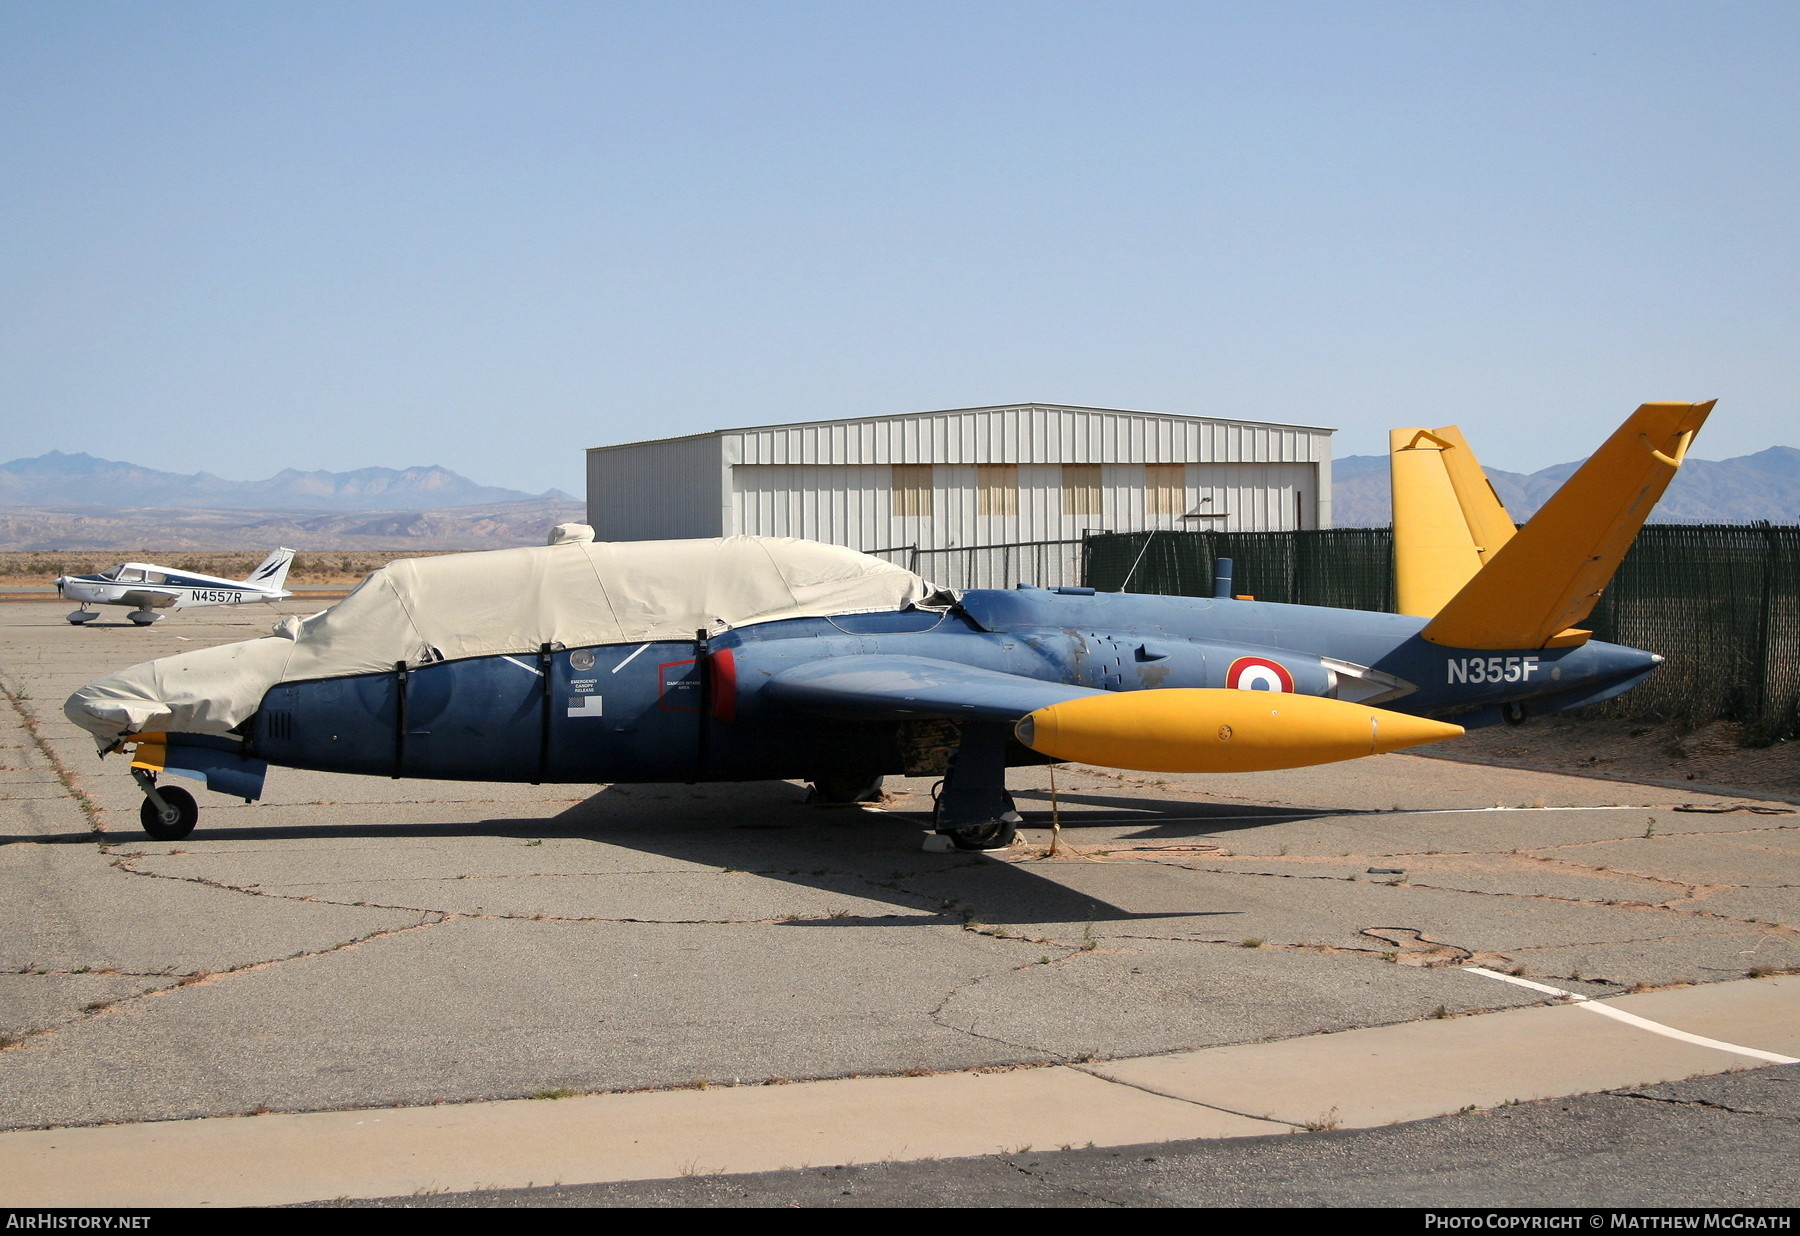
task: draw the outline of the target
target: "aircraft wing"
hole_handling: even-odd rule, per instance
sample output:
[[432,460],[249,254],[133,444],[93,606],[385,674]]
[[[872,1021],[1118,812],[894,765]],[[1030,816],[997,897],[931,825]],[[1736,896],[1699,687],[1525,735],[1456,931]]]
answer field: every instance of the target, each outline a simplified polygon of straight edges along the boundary
[[1083,697],[1110,694],[1101,690],[1056,683],[929,658],[900,655],[857,655],[807,663],[775,674],[762,690],[767,698],[810,711],[853,719],[904,719],[925,717],[1010,722],[1051,705]]
[[120,601],[144,609],[168,608],[174,606],[179,598],[175,594],[152,590],[134,589],[122,594]]

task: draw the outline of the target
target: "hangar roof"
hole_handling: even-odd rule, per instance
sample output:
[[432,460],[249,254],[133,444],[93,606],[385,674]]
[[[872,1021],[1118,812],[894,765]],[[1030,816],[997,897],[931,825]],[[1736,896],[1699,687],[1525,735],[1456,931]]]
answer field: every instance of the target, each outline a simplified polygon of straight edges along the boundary
[[833,418],[719,429],[692,434],[611,444],[588,448],[589,452],[625,449],[656,443],[693,441],[698,439],[762,433],[766,431],[799,430],[832,427],[862,427],[891,422],[916,421],[937,418],[1028,412],[1093,414],[1104,417],[1139,418],[1217,426],[1232,426],[1277,431],[1299,431],[1312,434],[1334,434],[1335,428],[1233,418],[1061,404],[1031,402],[845,418]]

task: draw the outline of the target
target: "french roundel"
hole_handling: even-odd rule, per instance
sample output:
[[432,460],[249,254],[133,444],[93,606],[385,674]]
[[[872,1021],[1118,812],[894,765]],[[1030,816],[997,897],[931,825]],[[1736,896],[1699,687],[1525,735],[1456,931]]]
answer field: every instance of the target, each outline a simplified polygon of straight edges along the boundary
[[1232,662],[1226,676],[1226,687],[1233,689],[1292,693],[1295,689],[1292,675],[1284,666],[1272,660],[1258,657],[1240,657]]

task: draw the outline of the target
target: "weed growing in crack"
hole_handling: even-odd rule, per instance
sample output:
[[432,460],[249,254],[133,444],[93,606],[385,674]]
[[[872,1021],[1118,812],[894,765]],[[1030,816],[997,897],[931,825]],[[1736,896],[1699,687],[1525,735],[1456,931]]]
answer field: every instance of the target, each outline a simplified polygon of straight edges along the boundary
[[530,839],[525,842],[526,847],[534,847],[543,845],[542,839]]
[[1448,1009],[1446,1005],[1441,1004],[1434,1009],[1430,1015],[1431,1018],[1443,1020],[1452,1018],[1454,1016]]
[[1656,824],[1657,822],[1655,817],[1649,817],[1647,826],[1643,835],[1645,839],[1653,838],[1656,834]]
[[1341,1126],[1341,1120],[1338,1107],[1334,1106],[1314,1120],[1302,1122],[1300,1127],[1306,1132],[1311,1133],[1335,1130]]
[[1263,939],[1254,937],[1244,938],[1240,943],[1240,947],[1248,949],[1253,949],[1262,947],[1265,942]]
[[558,1087],[534,1092],[528,1096],[533,1100],[556,1100],[574,1096],[579,1093],[576,1089],[565,1087]]

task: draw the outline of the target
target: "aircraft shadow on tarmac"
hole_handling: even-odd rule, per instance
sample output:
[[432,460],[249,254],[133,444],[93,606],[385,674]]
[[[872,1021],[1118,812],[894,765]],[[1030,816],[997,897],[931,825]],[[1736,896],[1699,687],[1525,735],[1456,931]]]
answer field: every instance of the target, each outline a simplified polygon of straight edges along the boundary
[[[1137,913],[1016,863],[1000,862],[978,853],[924,853],[919,846],[931,823],[925,811],[803,807],[803,789],[787,781],[758,783],[610,785],[551,817],[362,824],[355,821],[357,803],[334,804],[336,821],[319,825],[208,826],[208,817],[184,845],[196,849],[208,842],[398,838],[456,838],[583,839],[665,859],[753,874],[839,895],[892,904],[909,912],[893,916],[846,915],[792,920],[794,926],[902,926],[964,921],[971,907],[947,910],[944,876],[957,872],[955,900],[977,897],[981,920],[999,925],[1208,917],[1231,912],[1202,910]],[[1118,843],[1185,840],[1268,824],[1347,814],[1337,809],[1274,808],[1128,796],[1059,793],[1064,839],[1079,845],[1086,829],[1130,830]],[[131,845],[144,839],[123,821],[105,832],[0,837],[0,842]],[[1048,792],[1025,790],[1016,794],[1028,828],[1049,829]],[[257,810],[230,813],[254,821]]]
[[[1027,866],[994,860],[980,853],[924,853],[918,844],[930,826],[927,813],[801,806],[802,790],[788,783],[758,783],[729,786],[609,786],[554,819],[564,833],[663,858],[738,870],[816,890],[887,902],[912,912],[902,916],[839,915],[791,920],[783,925],[803,927],[906,926],[964,922],[973,910],[986,923],[1015,926],[1037,923],[1110,922],[1212,916],[1220,912],[1202,910],[1138,913],[1040,875]],[[675,805],[680,824],[652,820],[666,805]],[[959,877],[954,896],[935,886],[947,875]],[[1169,805],[1191,814],[1191,802]]]

